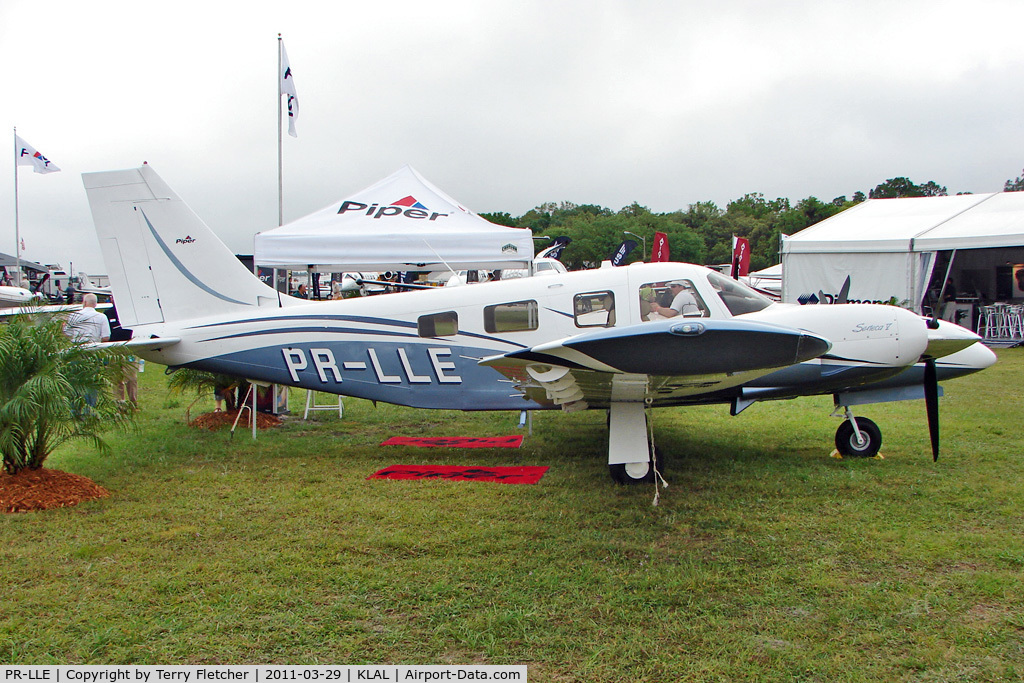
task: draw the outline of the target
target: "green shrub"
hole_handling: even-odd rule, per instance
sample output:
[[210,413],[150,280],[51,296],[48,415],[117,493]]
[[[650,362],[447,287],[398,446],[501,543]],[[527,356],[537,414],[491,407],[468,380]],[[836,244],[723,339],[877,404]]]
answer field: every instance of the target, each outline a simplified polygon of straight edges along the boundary
[[122,347],[95,347],[69,339],[63,332],[63,319],[58,316],[39,314],[13,316],[9,323],[0,327],[0,451],[5,471],[13,475],[24,469],[39,469],[50,453],[70,439],[89,439],[99,448],[106,448],[99,434],[105,429],[128,425],[132,420],[132,406],[115,401],[110,391],[131,361]]

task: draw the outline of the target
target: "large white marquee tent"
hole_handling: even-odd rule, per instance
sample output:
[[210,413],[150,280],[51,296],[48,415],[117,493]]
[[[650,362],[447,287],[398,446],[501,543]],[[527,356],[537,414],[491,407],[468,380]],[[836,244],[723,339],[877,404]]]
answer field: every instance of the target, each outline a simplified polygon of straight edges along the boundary
[[1024,296],[1012,276],[1024,265],[1024,191],[939,197],[869,200],[782,240],[783,301],[794,302],[807,295],[838,294],[848,276],[851,282],[848,297],[850,301],[894,301],[922,313],[922,306],[932,306],[948,272],[951,287],[959,297],[980,302],[1012,299]]
[[426,180],[410,166],[405,166],[393,174],[365,189],[320,210],[277,228],[255,235],[254,260],[259,267],[294,270],[311,270],[319,272],[408,270],[470,269],[525,268],[534,258],[532,234],[529,229],[513,228],[490,223],[465,207]]

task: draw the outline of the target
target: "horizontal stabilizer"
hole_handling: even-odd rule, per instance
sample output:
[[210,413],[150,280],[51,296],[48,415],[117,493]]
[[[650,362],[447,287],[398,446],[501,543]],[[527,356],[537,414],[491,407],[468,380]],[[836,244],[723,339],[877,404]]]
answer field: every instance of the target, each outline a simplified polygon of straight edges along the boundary
[[178,344],[182,340],[178,337],[155,337],[151,338],[134,339],[125,341],[107,342],[90,344],[89,346],[94,348],[107,347],[123,347],[136,352],[140,352],[150,350],[158,350]]
[[482,360],[482,365],[545,364],[605,372],[671,376],[703,375],[741,372],[786,366],[820,357],[832,347],[828,340],[805,331],[762,323],[735,319],[721,320],[696,318],[684,320],[666,320],[587,333]]

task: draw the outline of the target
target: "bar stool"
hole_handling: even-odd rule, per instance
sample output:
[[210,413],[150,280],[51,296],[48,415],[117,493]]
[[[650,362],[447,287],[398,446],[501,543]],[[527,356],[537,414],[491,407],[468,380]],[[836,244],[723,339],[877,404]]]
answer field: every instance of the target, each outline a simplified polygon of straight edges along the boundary
[[986,305],[980,307],[979,317],[976,331],[978,335],[986,339],[994,339],[997,326],[996,321],[997,312],[995,305]]
[[994,304],[996,309],[996,338],[1001,339],[1010,339],[1010,304],[1002,303],[998,302]]
[[1010,339],[1016,340],[1020,340],[1024,339],[1024,305],[1010,305],[1007,316],[1008,320],[1008,335]]

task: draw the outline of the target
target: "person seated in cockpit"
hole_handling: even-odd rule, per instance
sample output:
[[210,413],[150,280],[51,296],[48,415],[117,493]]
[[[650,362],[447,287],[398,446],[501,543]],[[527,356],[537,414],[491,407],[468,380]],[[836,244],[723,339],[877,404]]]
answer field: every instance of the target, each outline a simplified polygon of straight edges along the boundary
[[673,297],[670,306],[666,307],[654,302],[650,304],[652,310],[663,317],[669,318],[681,315],[700,315],[701,311],[696,299],[691,291],[686,287],[682,281],[670,281],[666,285]]

